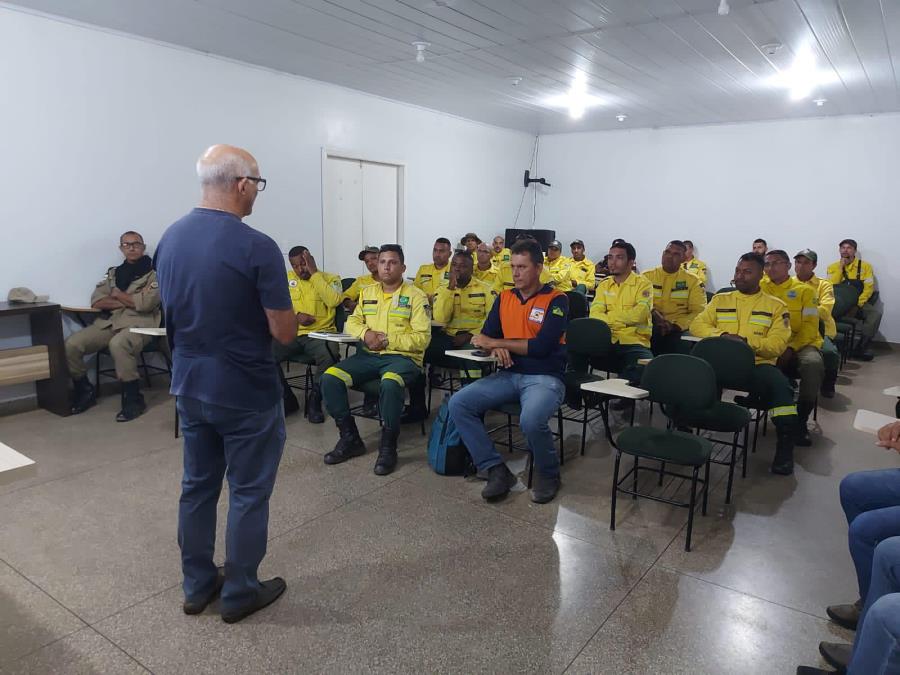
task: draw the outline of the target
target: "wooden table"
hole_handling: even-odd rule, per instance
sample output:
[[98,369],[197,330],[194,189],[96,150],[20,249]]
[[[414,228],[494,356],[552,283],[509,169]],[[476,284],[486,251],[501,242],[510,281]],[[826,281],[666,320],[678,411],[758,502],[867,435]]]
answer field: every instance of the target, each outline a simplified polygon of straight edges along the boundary
[[66,360],[62,329],[61,308],[57,303],[16,303],[0,302],[0,319],[16,316],[28,316],[30,324],[32,345],[43,345],[47,347],[50,373],[50,378],[35,381],[38,404],[42,408],[61,416],[71,415],[68,387],[69,375]]

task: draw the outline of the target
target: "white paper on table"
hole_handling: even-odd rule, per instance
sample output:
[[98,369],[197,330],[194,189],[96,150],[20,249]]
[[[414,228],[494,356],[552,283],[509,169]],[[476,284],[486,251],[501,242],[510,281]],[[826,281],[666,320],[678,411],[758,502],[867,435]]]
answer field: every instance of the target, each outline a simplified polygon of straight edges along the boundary
[[854,429],[868,433],[875,434],[885,425],[898,422],[898,418],[868,410],[858,409],[853,425]]

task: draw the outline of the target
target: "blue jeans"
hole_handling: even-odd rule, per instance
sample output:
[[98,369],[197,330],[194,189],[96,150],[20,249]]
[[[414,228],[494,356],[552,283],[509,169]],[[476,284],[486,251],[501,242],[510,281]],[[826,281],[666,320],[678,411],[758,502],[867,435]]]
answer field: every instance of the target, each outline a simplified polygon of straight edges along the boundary
[[229,507],[226,533],[225,582],[221,594],[223,609],[237,609],[252,601],[260,585],[257,572],[267,548],[269,504],[286,437],[283,404],[261,411],[246,411],[209,404],[193,398],[179,396],[176,403],[184,439],[184,470],[179,508],[178,541],[182,553],[183,589],[186,600],[200,600],[214,588],[217,572],[213,559],[215,544],[217,505],[224,476],[229,482]]
[[873,554],[878,543],[890,537],[900,536],[900,469],[887,469],[851,473],[842,480],[840,486],[840,500],[849,525],[849,550],[856,569],[860,595],[863,602],[867,599],[872,570]]
[[490,438],[484,425],[484,414],[503,404],[518,402],[521,406],[519,425],[532,453],[535,467],[540,475],[548,477],[559,476],[559,461],[548,422],[560,406],[565,394],[565,386],[561,379],[550,375],[527,375],[504,371],[500,371],[466,386],[451,396],[449,404],[449,412],[462,440],[480,472],[503,463],[501,456]]
[[859,623],[851,660],[847,671],[849,675],[887,674],[900,672],[900,537],[891,537],[878,544],[875,550],[871,585]]

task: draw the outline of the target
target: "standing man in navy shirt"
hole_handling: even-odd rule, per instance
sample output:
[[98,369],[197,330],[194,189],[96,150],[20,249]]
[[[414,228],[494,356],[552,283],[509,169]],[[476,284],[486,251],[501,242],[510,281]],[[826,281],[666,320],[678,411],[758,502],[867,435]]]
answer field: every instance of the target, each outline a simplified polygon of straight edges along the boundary
[[[293,341],[297,331],[282,254],[272,239],[242,222],[266,184],[252,155],[236,147],[215,144],[196,162],[203,193],[200,205],[168,228],[158,245],[155,259],[168,337],[173,356],[171,392],[176,395],[184,441],[184,469],[179,512],[178,539],[182,554],[184,613],[200,614],[221,591],[223,620],[231,624],[274,602],[287,587],[280,577],[261,582],[256,573],[266,551],[269,503],[286,436],[280,379],[271,349],[272,338],[285,345]],[[217,505],[224,475],[230,484],[224,573],[213,563]]]

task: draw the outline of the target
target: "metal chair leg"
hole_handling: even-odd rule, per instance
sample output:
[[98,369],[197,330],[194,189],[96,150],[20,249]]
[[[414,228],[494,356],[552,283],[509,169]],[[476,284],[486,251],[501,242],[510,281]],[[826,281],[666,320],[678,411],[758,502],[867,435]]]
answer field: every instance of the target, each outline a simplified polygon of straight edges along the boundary
[[747,478],[747,466],[749,450],[749,421],[744,430],[744,442],[743,447],[742,470],[742,478]]
[[688,519],[685,546],[685,551],[690,553],[691,547],[691,542],[693,523],[694,511],[696,503],[696,489],[698,477],[699,467],[693,467],[692,477]]
[[710,472],[711,460],[707,459],[705,466],[703,488],[703,492],[701,510],[701,515],[705,516],[707,515],[708,497],[708,489]]
[[148,367],[147,366],[144,351],[140,352],[141,366],[143,370],[146,383],[148,389],[152,387],[151,379]]
[[616,521],[616,509],[620,464],[621,456],[622,452],[617,450],[614,465],[614,473],[612,485],[610,530],[614,532]]
[[725,503],[730,505],[731,499],[734,475],[738,445],[738,441],[740,432],[734,432],[731,455],[729,466],[729,472],[726,491],[726,496]]
[[583,417],[582,424],[581,447],[580,452],[581,456],[585,456],[586,439],[588,420],[588,405],[586,401],[583,401]]
[[637,498],[638,468],[639,460],[637,456],[634,456],[634,460],[632,476],[632,482],[633,490],[632,499],[636,502]]

